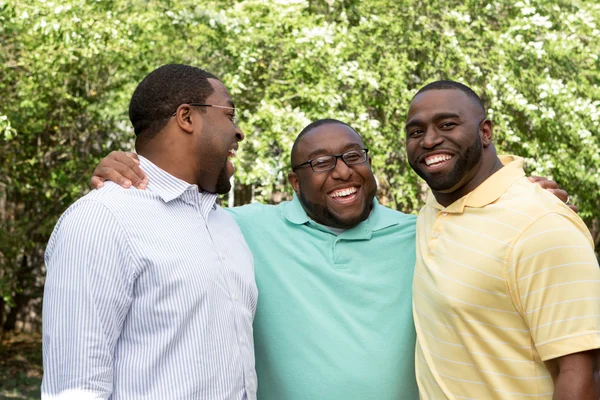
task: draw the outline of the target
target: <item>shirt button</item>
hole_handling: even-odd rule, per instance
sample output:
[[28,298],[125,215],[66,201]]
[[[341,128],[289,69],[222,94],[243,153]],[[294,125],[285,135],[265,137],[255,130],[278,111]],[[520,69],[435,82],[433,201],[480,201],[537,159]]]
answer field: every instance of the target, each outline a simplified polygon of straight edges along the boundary
[[225,256],[222,254],[220,254],[219,258],[221,259],[219,260],[223,260],[221,261],[225,260]]
[[434,238],[438,238],[439,236],[439,232],[434,232],[433,235]]
[[240,338],[240,342],[241,344],[245,344],[246,342],[244,338]]
[[447,216],[448,213],[446,212],[442,212],[442,213],[443,216]]
[[235,301],[239,300],[238,299],[238,298],[237,294],[233,294],[232,296],[232,300]]

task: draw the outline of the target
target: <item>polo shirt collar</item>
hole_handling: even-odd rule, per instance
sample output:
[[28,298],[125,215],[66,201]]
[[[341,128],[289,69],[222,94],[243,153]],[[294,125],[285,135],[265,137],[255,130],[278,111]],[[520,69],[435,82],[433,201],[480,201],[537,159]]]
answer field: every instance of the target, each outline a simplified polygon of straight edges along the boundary
[[194,184],[190,184],[170,174],[157,166],[147,159],[142,156],[138,155],[140,163],[140,167],[146,174],[148,178],[148,189],[159,196],[163,201],[167,203],[178,198],[182,198],[185,202],[199,204],[208,212],[211,209],[215,209],[217,196],[216,194],[205,192],[200,192],[198,186]]
[[428,206],[451,213],[462,213],[465,207],[482,208],[495,201],[507,191],[511,185],[526,175],[523,169],[523,159],[515,156],[498,156],[504,166],[487,179],[474,190],[456,201],[447,207],[444,207],[437,202],[433,193],[429,190],[426,203]]
[[[399,221],[383,217],[381,210],[382,207],[378,202],[376,198],[374,198],[372,204],[372,209],[368,218],[354,227],[347,230],[340,235],[345,237],[350,236],[355,236],[354,232],[361,232],[363,236],[370,236],[372,231],[377,231],[386,228],[390,226],[397,225]],[[295,193],[294,194],[293,199],[286,206],[283,213],[286,219],[293,224],[300,225],[310,223],[315,223],[307,214]]]

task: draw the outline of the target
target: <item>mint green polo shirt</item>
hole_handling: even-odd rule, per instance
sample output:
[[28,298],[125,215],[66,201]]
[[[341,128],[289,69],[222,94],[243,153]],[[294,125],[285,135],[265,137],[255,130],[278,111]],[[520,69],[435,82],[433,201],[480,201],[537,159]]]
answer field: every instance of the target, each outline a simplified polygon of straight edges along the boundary
[[254,258],[259,297],[254,326],[256,365],[258,380],[258,400],[381,400],[418,399],[414,367],[415,333],[412,316],[411,288],[415,261],[415,217],[386,208],[374,201],[369,218],[355,227],[337,235],[308,218],[298,199],[275,206],[255,204],[229,209],[240,227]]

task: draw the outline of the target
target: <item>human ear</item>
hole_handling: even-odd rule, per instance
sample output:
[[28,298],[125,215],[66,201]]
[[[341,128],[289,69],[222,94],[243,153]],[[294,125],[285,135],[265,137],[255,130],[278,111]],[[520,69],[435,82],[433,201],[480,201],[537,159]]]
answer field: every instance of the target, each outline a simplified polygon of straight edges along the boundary
[[299,184],[298,177],[296,173],[292,171],[288,173],[288,180],[291,185],[292,185],[293,189],[296,193],[299,193]]
[[191,108],[185,104],[183,104],[178,107],[175,117],[177,123],[180,128],[187,133],[192,133],[194,129],[193,125],[196,123],[201,123],[201,118],[195,116],[193,117],[191,112]]
[[492,125],[491,121],[486,119],[481,123],[480,128],[480,132],[482,140],[483,146],[484,147],[488,147],[493,142],[492,137]]

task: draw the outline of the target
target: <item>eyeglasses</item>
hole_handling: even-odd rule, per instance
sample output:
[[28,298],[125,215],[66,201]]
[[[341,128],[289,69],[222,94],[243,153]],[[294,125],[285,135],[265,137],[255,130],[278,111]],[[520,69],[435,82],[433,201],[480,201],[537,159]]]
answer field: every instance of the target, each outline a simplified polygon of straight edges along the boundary
[[[237,109],[234,107],[223,106],[217,105],[207,104],[191,103],[186,104],[189,106],[198,107],[210,107],[226,109],[230,109],[234,111],[233,118],[232,122],[237,123]],[[176,116],[177,112],[173,112],[172,116]]]
[[341,157],[345,164],[349,166],[364,163],[367,159],[367,154],[369,150],[365,148],[366,149],[353,150],[340,154],[334,154],[322,156],[310,160],[291,168],[294,172],[296,169],[309,164],[314,172],[322,172],[331,170],[335,168],[337,164],[337,160]]

